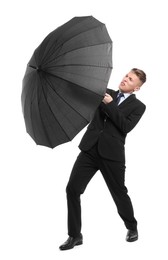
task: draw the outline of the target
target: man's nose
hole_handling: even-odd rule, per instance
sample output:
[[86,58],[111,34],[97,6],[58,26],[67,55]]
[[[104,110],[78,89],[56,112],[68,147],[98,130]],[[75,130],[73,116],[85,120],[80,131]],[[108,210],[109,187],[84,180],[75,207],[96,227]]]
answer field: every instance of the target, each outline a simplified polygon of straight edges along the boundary
[[124,78],[124,82],[127,82],[127,78]]

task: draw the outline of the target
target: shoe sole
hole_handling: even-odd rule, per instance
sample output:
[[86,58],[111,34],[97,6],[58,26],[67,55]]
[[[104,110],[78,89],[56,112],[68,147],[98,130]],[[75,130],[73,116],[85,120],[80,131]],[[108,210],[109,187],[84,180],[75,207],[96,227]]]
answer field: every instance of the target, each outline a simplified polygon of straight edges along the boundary
[[69,250],[74,248],[76,246],[82,245],[83,243],[83,241],[80,241],[76,243],[76,245],[75,243],[73,247],[68,247],[64,248],[62,247],[63,248],[59,247],[59,249],[62,251]]
[[134,242],[138,240],[138,237],[136,237],[134,238],[130,240],[129,241],[126,237],[126,241],[129,242]]

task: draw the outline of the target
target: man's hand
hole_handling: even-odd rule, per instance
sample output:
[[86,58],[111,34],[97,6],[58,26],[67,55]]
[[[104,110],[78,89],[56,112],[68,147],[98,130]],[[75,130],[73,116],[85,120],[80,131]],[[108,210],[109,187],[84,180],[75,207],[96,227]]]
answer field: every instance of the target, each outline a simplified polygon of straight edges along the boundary
[[112,101],[113,101],[112,95],[111,97],[110,95],[106,93],[102,101],[104,104],[107,104],[111,102]]

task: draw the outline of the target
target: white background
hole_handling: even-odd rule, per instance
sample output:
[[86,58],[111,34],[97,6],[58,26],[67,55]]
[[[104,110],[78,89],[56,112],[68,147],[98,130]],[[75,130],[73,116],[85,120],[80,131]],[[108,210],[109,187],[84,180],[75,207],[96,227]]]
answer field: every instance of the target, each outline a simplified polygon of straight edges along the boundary
[[[12,259],[23,260],[84,259],[95,258],[103,259],[153,259],[167,259],[167,239],[168,225],[167,200],[168,196],[167,187],[167,99],[168,89],[167,74],[168,47],[167,26],[168,22],[166,0],[157,0],[151,1],[115,0],[56,1],[31,0],[27,1],[21,0],[11,1],[7,0],[0,6],[0,70],[1,74],[0,89],[0,147],[1,151],[0,176],[0,260]],[[58,246],[67,239],[67,213],[65,188],[74,162],[79,152],[78,145],[85,129],[75,137],[73,141],[53,149],[37,146],[26,132],[21,107],[21,100],[22,80],[29,60],[34,50],[48,33],[69,20],[75,16],[85,16],[92,15],[106,25],[113,42],[113,70],[108,87],[116,90],[122,78],[133,66],[143,69],[147,75],[147,81],[137,95],[148,107],[138,126],[127,136],[126,151],[127,159],[126,182],[135,210],[135,215],[139,224],[139,241],[130,244],[125,241],[126,229],[118,215],[114,203],[99,171],[90,182],[82,199],[82,207],[84,244],[69,251],[63,252],[59,251]]]

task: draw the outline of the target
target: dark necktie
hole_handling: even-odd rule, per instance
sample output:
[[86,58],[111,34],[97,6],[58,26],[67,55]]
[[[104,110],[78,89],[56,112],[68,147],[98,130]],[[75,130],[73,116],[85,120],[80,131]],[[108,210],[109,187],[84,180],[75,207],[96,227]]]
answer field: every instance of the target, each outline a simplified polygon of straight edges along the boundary
[[117,106],[118,105],[120,101],[121,97],[124,97],[124,95],[121,91],[117,96],[116,101]]

